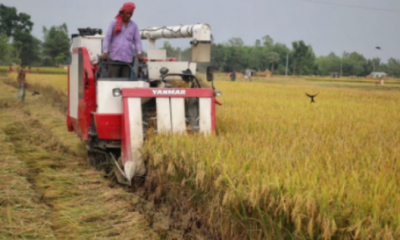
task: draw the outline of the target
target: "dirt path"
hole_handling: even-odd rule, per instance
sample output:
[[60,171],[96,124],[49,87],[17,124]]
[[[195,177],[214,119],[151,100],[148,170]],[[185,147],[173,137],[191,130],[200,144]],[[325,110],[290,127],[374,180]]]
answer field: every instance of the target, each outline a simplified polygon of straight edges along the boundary
[[41,96],[32,96],[28,95],[24,107],[16,101],[16,89],[4,83],[4,79],[0,79],[0,141],[5,143],[0,150],[0,181],[8,184],[0,184],[0,239],[127,239],[160,239],[160,232],[151,227],[152,221],[143,211],[143,204],[145,200],[108,180],[104,178],[103,174],[90,169],[82,156],[83,152],[79,142],[74,134],[68,134],[65,128],[65,119],[62,113],[45,103]]

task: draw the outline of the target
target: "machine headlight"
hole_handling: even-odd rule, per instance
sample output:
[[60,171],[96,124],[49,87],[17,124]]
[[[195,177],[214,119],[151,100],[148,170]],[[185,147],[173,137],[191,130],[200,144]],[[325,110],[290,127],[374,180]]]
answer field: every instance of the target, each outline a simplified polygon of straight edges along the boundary
[[112,91],[112,93],[114,97],[120,97],[122,94],[122,92],[120,88],[114,88]]
[[214,94],[216,96],[221,96],[222,95],[222,91],[215,91]]

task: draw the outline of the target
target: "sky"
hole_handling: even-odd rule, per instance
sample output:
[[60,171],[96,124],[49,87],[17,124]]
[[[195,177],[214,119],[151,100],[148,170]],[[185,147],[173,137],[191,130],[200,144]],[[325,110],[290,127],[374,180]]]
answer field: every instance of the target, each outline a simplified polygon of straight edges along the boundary
[[[293,41],[303,40],[312,46],[317,56],[326,55],[332,52],[340,56],[344,51],[349,52],[355,51],[362,54],[368,58],[378,57],[385,61],[390,58],[400,59],[400,32],[398,26],[400,22],[400,1],[396,0],[203,0],[199,1],[189,0],[135,0],[136,9],[132,19],[140,28],[170,26],[203,23],[207,23],[211,25],[213,37],[216,43],[223,43],[234,37],[241,37],[246,45],[254,45],[256,40],[266,35],[270,35],[276,42],[284,43],[290,48]],[[125,1],[120,0],[0,0],[3,5],[16,7],[18,12],[28,13],[34,23],[33,36],[43,40],[42,26],[49,28],[54,25],[68,24],[69,33],[76,33],[78,28],[101,28],[105,33],[109,24]],[[169,41],[175,47],[185,48],[190,46],[190,39]],[[163,40],[158,40],[157,47],[162,47]],[[375,46],[380,46],[382,50],[377,50]],[[145,48],[150,45],[144,43]]]

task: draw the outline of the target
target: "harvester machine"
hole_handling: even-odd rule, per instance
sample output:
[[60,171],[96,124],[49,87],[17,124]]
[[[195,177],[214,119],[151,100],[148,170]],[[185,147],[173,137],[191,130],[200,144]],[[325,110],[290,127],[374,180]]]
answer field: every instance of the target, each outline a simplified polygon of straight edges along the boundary
[[[79,30],[79,34],[72,34],[72,60],[68,74],[68,105],[67,122],[68,130],[75,133],[86,143],[88,164],[98,170],[115,171],[119,182],[130,185],[134,177],[143,177],[146,173],[146,168],[140,150],[148,131],[165,134],[181,134],[187,132],[206,134],[212,134],[216,130],[215,115],[215,105],[220,103],[214,98],[221,93],[214,90],[212,66],[207,68],[207,80],[212,82],[212,88],[204,88],[196,76],[197,62],[210,62],[211,32],[210,26],[206,24],[144,29],[140,31],[141,39],[148,40],[150,44],[145,61],[136,61],[132,64],[128,64],[131,70],[131,78],[109,78],[107,68],[116,62],[105,61],[101,60],[103,35],[101,30],[89,28]],[[191,38],[192,54],[192,61],[177,61],[166,56],[166,50],[156,48],[156,39]]]

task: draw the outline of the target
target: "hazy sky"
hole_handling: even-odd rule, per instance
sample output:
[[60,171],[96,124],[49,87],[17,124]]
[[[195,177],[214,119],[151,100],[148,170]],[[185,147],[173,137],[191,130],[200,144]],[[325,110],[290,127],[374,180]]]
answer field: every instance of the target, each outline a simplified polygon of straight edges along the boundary
[[[204,0],[200,1],[186,0],[135,0],[136,10],[132,19],[142,28],[151,27],[171,26],[184,24],[207,23],[211,25],[214,38],[217,43],[225,42],[232,37],[241,37],[247,45],[254,45],[255,41],[265,35],[269,35],[277,42],[286,43],[291,49],[291,41],[302,40],[311,45],[318,56],[328,54],[332,51],[339,55],[344,51],[356,51],[363,54],[368,58],[379,57],[385,60],[392,57],[400,60],[400,32],[397,26],[400,22],[400,1],[396,0],[317,0],[317,2],[300,0]],[[19,12],[24,12],[30,15],[34,24],[33,34],[41,40],[43,36],[42,27],[67,23],[70,34],[75,33],[77,28],[86,27],[102,28],[104,32],[112,19],[126,0],[0,0],[5,6],[15,6]],[[376,11],[363,8],[356,8],[317,3],[318,1],[360,6],[370,8],[387,9],[392,11]],[[189,47],[189,40],[172,40],[170,44],[174,46]],[[375,46],[382,46],[382,51],[375,50]],[[161,40],[156,46],[163,45]]]

